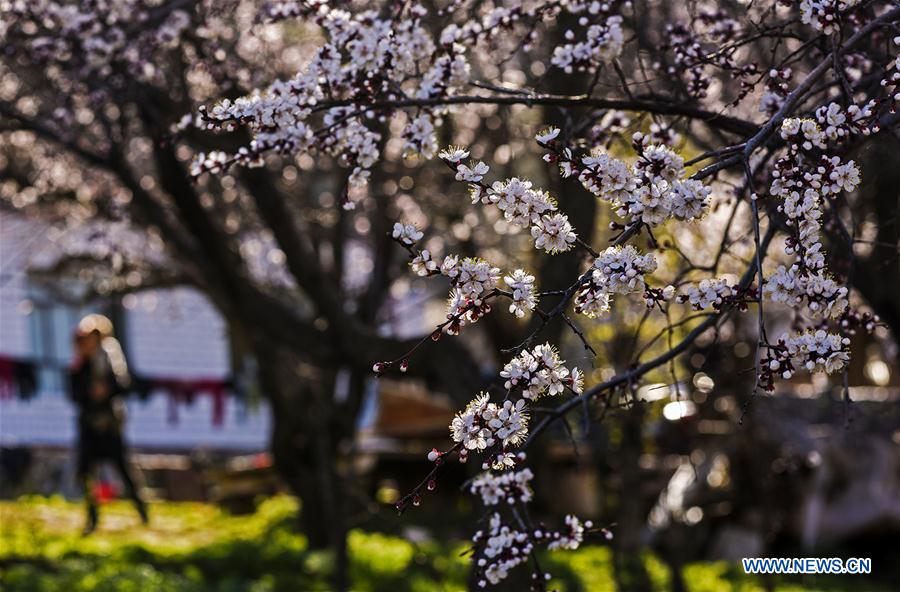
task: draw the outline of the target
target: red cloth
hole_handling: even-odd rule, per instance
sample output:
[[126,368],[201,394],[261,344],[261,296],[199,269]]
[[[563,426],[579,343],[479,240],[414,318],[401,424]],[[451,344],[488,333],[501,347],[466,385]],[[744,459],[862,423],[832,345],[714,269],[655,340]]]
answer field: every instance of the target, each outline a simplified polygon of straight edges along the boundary
[[98,481],[94,487],[94,498],[100,503],[104,503],[112,500],[117,497],[117,491],[113,484],[106,481]]
[[15,389],[15,379],[14,360],[5,356],[0,356],[0,399],[9,399],[13,397]]
[[178,403],[191,403],[197,394],[205,393],[212,397],[213,406],[212,421],[213,425],[218,426],[223,425],[225,416],[226,396],[227,385],[226,381],[214,379],[152,379],[152,389],[167,391],[169,398],[169,421],[172,425],[178,422]]

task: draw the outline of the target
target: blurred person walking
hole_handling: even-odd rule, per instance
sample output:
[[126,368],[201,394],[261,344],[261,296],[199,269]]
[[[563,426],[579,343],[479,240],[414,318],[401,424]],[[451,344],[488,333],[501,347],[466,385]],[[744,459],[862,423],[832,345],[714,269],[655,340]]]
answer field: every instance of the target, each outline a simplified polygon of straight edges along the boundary
[[71,396],[79,411],[78,420],[79,433],[77,463],[77,475],[84,492],[87,508],[87,519],[83,534],[90,534],[97,526],[99,517],[97,504],[92,487],[93,472],[101,461],[110,461],[119,472],[127,494],[133,501],[143,523],[149,522],[146,507],[136,488],[126,460],[126,448],[123,437],[124,407],[120,398],[130,386],[130,378],[125,358],[119,343],[113,336],[112,322],[102,315],[92,314],[83,318],[77,326],[74,337],[75,356],[70,373]]

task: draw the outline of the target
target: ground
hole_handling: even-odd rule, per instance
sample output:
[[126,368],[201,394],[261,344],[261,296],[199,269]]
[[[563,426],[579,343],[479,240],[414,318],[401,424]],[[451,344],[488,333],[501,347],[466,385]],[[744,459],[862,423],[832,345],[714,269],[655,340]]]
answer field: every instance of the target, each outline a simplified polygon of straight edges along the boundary
[[[9,592],[127,592],[149,590],[199,592],[328,590],[329,554],[307,551],[304,538],[293,531],[297,504],[292,498],[281,496],[262,501],[254,515],[232,516],[209,504],[160,502],[151,505],[151,526],[142,527],[133,508],[121,501],[104,505],[100,529],[88,538],[79,536],[83,522],[82,505],[56,498],[29,497],[0,503],[0,589]],[[433,543],[415,543],[393,536],[355,529],[349,539],[353,589],[363,591],[411,591],[464,590],[467,564],[464,544],[444,546]],[[545,558],[545,564],[560,578],[552,583],[560,590],[602,592],[613,589],[610,549],[589,545],[576,552],[556,552]],[[723,590],[762,592],[766,589],[758,578],[743,575],[735,565],[721,562],[689,565],[684,571],[690,592],[716,592]],[[885,590],[865,581],[819,577],[774,584],[777,592],[860,590]],[[647,556],[647,565],[657,590],[668,590],[668,572],[656,558]]]

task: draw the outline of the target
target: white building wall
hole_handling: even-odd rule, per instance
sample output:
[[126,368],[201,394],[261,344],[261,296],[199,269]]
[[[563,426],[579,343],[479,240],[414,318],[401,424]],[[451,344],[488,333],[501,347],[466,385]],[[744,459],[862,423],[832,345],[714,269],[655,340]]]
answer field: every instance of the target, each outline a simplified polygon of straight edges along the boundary
[[228,338],[224,321],[205,297],[193,289],[180,288],[163,291],[147,292],[126,301],[133,305],[126,311],[125,320],[127,329],[124,344],[133,372],[142,375],[189,379],[207,378],[220,379],[227,377],[230,371],[229,364]]
[[[141,293],[125,300],[124,326],[118,336],[123,343],[132,372],[143,377],[188,380],[224,380],[230,373],[229,349],[224,321],[204,296],[193,290],[181,288]],[[166,393],[155,392],[145,401],[129,396],[126,436],[132,447],[160,449],[220,448],[252,451],[266,449],[270,430],[269,410],[263,401],[249,410],[244,403],[228,395],[222,425],[213,425],[212,396],[199,392],[191,405],[178,404],[176,422],[170,421],[170,401]],[[35,353],[27,274],[28,265],[50,245],[45,225],[3,212],[0,216],[0,356],[32,359]],[[70,446],[75,443],[75,408],[57,385],[50,388],[43,386],[32,400],[23,401],[15,398],[0,400],[0,444]],[[63,321],[59,330],[71,330]]]
[[0,354],[18,357],[27,357],[30,352],[29,322],[22,308],[27,301],[26,280],[23,270],[35,245],[40,243],[42,237],[45,233],[43,227],[0,212]]

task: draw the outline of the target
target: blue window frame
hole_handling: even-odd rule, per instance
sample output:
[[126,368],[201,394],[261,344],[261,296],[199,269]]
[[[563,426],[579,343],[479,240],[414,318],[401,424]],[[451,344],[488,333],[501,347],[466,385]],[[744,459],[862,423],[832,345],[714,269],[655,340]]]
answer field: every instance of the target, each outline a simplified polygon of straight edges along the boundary
[[41,287],[31,285],[28,290],[33,307],[30,316],[32,355],[37,377],[39,389],[42,394],[63,395],[67,392],[68,385],[67,372],[73,356],[72,336],[75,327],[80,319],[90,312],[106,312],[103,307],[65,303],[56,298],[49,292]]

